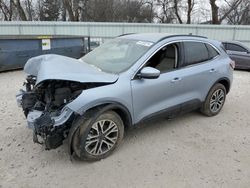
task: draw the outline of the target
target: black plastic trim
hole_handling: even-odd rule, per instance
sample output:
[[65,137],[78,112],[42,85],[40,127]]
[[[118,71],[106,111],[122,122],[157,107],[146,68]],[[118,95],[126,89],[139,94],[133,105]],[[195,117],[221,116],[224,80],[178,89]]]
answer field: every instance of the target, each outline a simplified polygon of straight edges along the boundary
[[185,114],[186,113],[197,109],[201,107],[202,103],[199,99],[195,99],[188,101],[165,109],[164,109],[155,113],[149,115],[145,117],[137,123],[135,124],[136,126],[140,124],[145,123],[145,122],[157,119],[164,118],[171,119],[181,114]]

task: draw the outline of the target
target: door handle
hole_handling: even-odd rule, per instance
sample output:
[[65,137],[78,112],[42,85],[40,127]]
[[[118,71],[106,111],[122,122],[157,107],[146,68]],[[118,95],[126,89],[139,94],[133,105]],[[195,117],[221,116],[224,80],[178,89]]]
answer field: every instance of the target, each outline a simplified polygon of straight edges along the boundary
[[216,69],[212,68],[212,70],[211,68],[209,72],[211,73],[216,72]]
[[181,81],[181,78],[177,77],[176,77],[170,81],[173,83],[176,82]]

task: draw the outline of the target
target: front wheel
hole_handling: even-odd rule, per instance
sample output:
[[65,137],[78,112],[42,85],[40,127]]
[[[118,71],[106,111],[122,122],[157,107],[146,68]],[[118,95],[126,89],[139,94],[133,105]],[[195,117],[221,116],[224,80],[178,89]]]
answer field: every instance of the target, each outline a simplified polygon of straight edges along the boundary
[[78,129],[73,136],[72,147],[77,157],[83,160],[99,160],[104,158],[110,155],[115,148],[120,144],[123,138],[124,133],[124,129],[123,122],[118,114],[113,111],[107,111],[94,118],[92,117],[87,120],[83,118],[76,122],[80,124]]
[[221,110],[225,102],[226,96],[226,91],[225,86],[219,83],[216,83],[209,92],[207,96],[205,101],[202,106],[201,111],[203,114],[210,117],[210,116],[214,116],[218,114]]

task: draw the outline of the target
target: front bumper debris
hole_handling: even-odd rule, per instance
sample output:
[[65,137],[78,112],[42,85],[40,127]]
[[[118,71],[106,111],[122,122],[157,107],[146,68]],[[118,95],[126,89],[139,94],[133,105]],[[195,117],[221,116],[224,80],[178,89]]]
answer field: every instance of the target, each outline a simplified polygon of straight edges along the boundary
[[28,114],[27,119],[27,124],[28,128],[29,128],[34,130],[35,125],[35,121],[40,117],[41,117],[43,113],[42,111],[32,110],[34,111],[30,111]]
[[21,89],[16,95],[16,100],[18,107],[22,107],[22,98],[25,92],[25,91]]
[[[66,106],[61,110],[59,115],[53,115],[53,113],[51,113],[34,109],[29,110],[27,114],[27,127],[33,130],[33,140],[36,144],[37,143],[45,145],[45,149],[53,149],[58,147],[63,144],[62,143],[65,137],[64,138],[64,133],[66,125],[66,122],[72,117],[73,111],[67,107]],[[23,90],[20,90],[18,94],[16,96],[16,100],[19,107],[23,107],[25,102],[25,95],[28,93]]]
[[[61,112],[59,116],[50,116],[50,117],[53,121],[53,127],[58,127],[64,124],[70,118],[73,113],[73,111],[66,107],[61,111]],[[33,110],[28,113],[27,120],[28,128],[29,128],[34,130],[35,124],[37,119],[38,119],[45,114],[44,113],[43,111]]]

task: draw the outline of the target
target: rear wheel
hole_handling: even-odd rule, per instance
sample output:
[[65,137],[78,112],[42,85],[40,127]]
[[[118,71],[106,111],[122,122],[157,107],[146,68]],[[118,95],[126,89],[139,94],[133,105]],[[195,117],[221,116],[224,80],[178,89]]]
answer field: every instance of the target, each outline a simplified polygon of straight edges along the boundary
[[115,148],[120,144],[123,138],[124,132],[124,128],[123,123],[119,115],[113,111],[108,111],[101,114],[95,118],[83,119],[79,119],[81,120],[75,122],[80,124],[73,137],[72,143],[72,147],[77,157],[83,160],[99,160],[104,158],[110,155]]
[[225,102],[226,96],[226,91],[225,86],[219,83],[217,83],[217,84],[213,86],[211,90],[209,92],[205,101],[202,106],[201,111],[204,115],[210,116],[214,116],[218,114],[221,110]]

